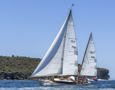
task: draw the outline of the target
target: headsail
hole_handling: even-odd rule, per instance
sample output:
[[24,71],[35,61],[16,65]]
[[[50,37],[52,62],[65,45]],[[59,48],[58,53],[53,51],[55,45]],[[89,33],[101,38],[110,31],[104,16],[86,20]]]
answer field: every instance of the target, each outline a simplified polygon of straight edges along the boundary
[[77,62],[78,58],[77,60],[78,56],[78,53],[76,41],[76,37],[74,28],[74,24],[73,19],[71,14],[67,25],[67,30],[65,40],[66,38],[64,51],[63,64],[63,75],[77,75],[78,71],[78,60]]
[[92,35],[92,34],[91,32],[89,39],[86,49],[83,59],[82,63],[82,67],[81,70],[80,75],[85,76],[97,76],[97,72],[96,61],[96,55],[95,50],[94,43]]
[[[35,70],[31,76],[32,77],[46,76],[63,75],[63,73],[65,74],[69,74],[67,73],[68,71],[70,75],[78,74],[77,73],[78,68],[77,63],[77,54],[74,53],[77,52],[76,42],[74,28],[72,16],[71,11],[70,9],[70,12],[64,23],[61,28],[57,35],[52,44],[48,50],[40,63]],[[66,58],[66,55],[68,55],[68,58]],[[68,48],[70,49],[66,51],[67,48]],[[66,68],[70,70],[69,71],[67,70],[66,69]],[[73,66],[70,66],[71,65]]]

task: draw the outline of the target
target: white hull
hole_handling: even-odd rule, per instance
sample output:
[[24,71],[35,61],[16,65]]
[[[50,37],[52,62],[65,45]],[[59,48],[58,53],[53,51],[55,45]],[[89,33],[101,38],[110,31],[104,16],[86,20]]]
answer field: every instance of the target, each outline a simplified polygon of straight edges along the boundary
[[74,81],[67,79],[63,79],[55,78],[53,82],[60,83],[72,84],[76,84],[75,81]]
[[[42,84],[45,85],[57,85],[58,83],[69,84],[74,84],[79,85],[81,83],[77,83],[74,81],[69,80],[65,79],[62,80],[57,78],[57,79],[52,80],[54,81],[50,80],[39,80],[43,82]],[[82,84],[91,84],[92,82],[93,81],[89,81],[84,83]]]

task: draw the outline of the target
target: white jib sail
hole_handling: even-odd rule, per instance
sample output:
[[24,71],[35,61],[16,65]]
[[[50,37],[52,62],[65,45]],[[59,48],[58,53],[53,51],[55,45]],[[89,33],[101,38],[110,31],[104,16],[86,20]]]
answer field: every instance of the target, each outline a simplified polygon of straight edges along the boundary
[[97,72],[96,61],[96,55],[95,51],[94,42],[92,37],[92,33],[91,32],[89,39],[86,49],[83,59],[82,64],[82,68],[80,74],[80,75],[85,76],[97,76]]
[[78,53],[76,41],[76,37],[74,28],[74,24],[73,19],[71,14],[70,13],[70,18],[69,18],[67,26],[67,30],[65,38],[65,45],[64,50],[63,65],[63,75],[77,75],[78,71],[78,58],[77,60],[78,56]]
[[[65,45],[66,39],[65,37],[66,37],[66,32],[69,32],[67,30],[70,30],[68,29],[69,28],[69,25],[70,25],[70,27],[74,27],[71,25],[67,23],[71,23],[72,22],[72,19],[71,19],[72,18],[72,15],[71,15],[71,10],[67,18],[66,19],[60,30],[58,33],[52,44],[41,61],[40,64],[37,67],[31,76],[31,77],[39,77],[39,76],[54,76],[54,75],[62,75],[63,74],[63,70],[62,69],[63,69],[63,64],[65,64],[63,61],[66,61],[66,59],[64,60],[64,51],[65,50],[64,47],[67,46]],[[77,64],[74,64],[75,65],[75,70],[74,69],[72,65],[72,69],[69,69],[71,73],[71,70],[75,71],[76,73],[77,71],[75,71],[75,70],[77,70],[77,67],[76,66]],[[77,63],[77,58],[76,59],[75,58],[73,58],[74,59],[74,61],[76,61],[76,62],[74,62],[74,63]],[[69,66],[66,66],[67,68],[71,68],[70,64],[68,64]],[[76,45],[76,40],[74,41],[73,39],[71,40],[72,43],[72,40],[73,40],[73,42],[75,42]],[[76,51],[74,47],[74,53]],[[72,34],[72,35],[75,35],[75,34]],[[70,60],[72,60],[72,58]],[[74,73],[72,72],[72,74]],[[73,29],[73,28],[70,28]],[[72,30],[73,33],[73,30]],[[70,34],[71,35],[71,34]],[[75,47],[76,47],[76,46]],[[69,62],[68,63],[69,63]],[[73,63],[72,63],[73,64]]]

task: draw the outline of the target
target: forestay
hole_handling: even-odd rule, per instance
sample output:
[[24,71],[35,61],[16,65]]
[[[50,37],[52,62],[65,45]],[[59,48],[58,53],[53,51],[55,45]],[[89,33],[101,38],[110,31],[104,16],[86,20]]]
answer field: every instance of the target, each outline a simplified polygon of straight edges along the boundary
[[80,74],[80,75],[85,76],[97,76],[97,72],[96,61],[96,55],[95,51],[94,42],[92,37],[92,33],[91,32],[89,39],[86,49],[83,59],[82,64],[82,68]]
[[70,12],[64,23],[61,28],[53,42],[43,58],[40,63],[35,70],[31,76],[32,77],[48,76],[63,75],[76,75],[78,70],[77,59],[77,52],[76,41],[73,22],[71,11]]

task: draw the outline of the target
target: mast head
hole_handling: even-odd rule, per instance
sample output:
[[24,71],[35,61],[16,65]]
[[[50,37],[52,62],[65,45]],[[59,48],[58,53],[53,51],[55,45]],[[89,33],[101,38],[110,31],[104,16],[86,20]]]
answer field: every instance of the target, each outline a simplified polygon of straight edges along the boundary
[[92,31],[90,34],[90,39],[92,39]]
[[69,16],[72,14],[72,9],[70,9]]
[[92,32],[91,31],[90,36],[92,36]]
[[72,7],[74,7],[74,4],[72,3],[69,14],[69,16],[72,15]]

